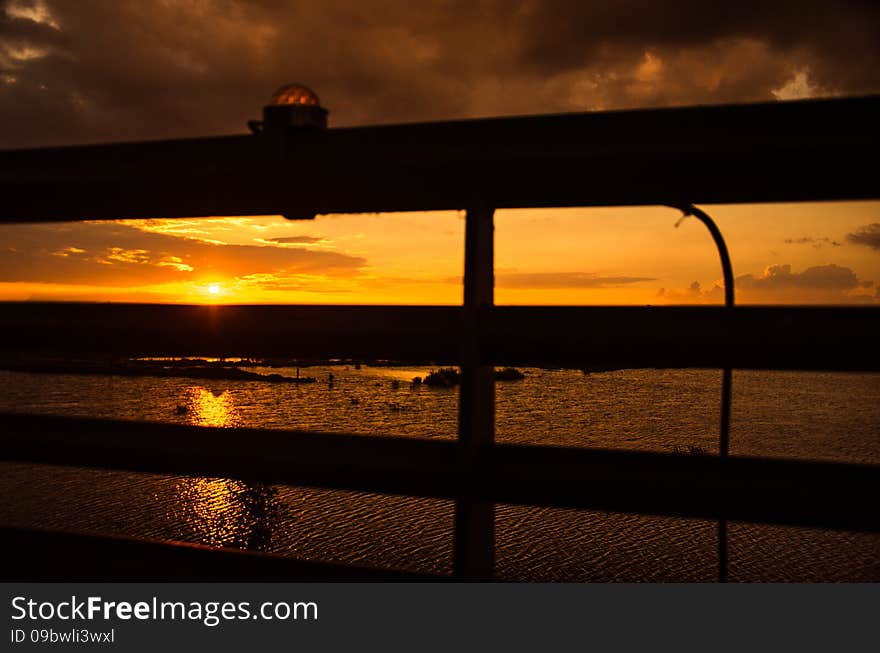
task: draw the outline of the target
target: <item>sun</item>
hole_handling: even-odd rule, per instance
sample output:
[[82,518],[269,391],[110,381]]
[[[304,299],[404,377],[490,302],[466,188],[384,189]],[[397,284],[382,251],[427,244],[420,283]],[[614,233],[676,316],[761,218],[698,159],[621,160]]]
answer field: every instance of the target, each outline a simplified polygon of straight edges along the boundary
[[221,291],[221,286],[217,283],[212,283],[207,286],[207,291],[210,295],[215,296],[219,295]]

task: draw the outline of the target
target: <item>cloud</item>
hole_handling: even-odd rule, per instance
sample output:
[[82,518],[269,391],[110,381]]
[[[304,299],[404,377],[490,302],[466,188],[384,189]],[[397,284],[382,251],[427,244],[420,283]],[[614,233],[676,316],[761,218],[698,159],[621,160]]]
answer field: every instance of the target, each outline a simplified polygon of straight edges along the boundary
[[82,249],[75,247],[71,246],[52,252],[52,255],[57,256],[63,257],[74,256],[87,253],[84,249]]
[[880,7],[876,3],[849,1],[704,3],[696,0],[607,2],[597,0],[485,1],[438,0],[415,3],[403,0],[329,0],[319,3],[266,0],[210,0],[144,3],[140,0],[96,0],[92,2],[0,0],[0,121],[15,128],[2,131],[0,147],[242,132],[278,84],[299,80],[314,87],[330,111],[331,124],[343,125],[627,107],[762,100],[820,94],[859,94],[880,91]]
[[761,275],[748,274],[737,277],[735,281],[737,289],[780,290],[799,289],[822,290],[849,290],[873,286],[872,282],[861,281],[850,268],[832,264],[810,267],[799,273],[793,273],[789,264],[768,266]]
[[257,245],[218,244],[161,233],[145,231],[131,224],[89,222],[74,224],[20,225],[3,227],[3,246],[0,250],[0,282],[28,282],[103,285],[116,287],[145,285],[210,277],[227,278],[259,274],[307,275],[319,277],[347,278],[358,274],[366,264],[365,259],[333,251]]
[[275,273],[247,275],[239,278],[238,282],[242,287],[255,288],[266,291],[287,292],[295,292],[347,294],[358,292],[359,288],[362,283],[362,279],[350,280],[343,284],[333,279],[311,275]]
[[648,277],[618,276],[604,276],[592,273],[572,272],[528,273],[508,272],[496,274],[496,286],[501,288],[524,289],[586,289],[609,288],[656,280]]
[[160,267],[169,267],[182,272],[192,272],[196,269],[188,264],[184,263],[180,257],[172,256],[168,256],[161,259],[154,263],[156,265]]
[[880,223],[873,223],[859,227],[854,233],[847,234],[846,238],[850,242],[856,244],[864,245],[876,250],[880,250]]
[[[133,219],[116,221],[118,224],[129,225],[148,233],[154,233],[165,234],[181,238],[191,239],[213,244],[223,245],[228,244],[223,238],[234,238],[244,230],[264,231],[269,228],[256,217],[239,216],[233,217],[166,219]],[[268,241],[258,241],[262,242],[268,244]]]
[[279,237],[264,239],[263,242],[269,242],[283,244],[314,244],[323,242],[327,242],[323,238],[311,236],[290,236],[288,237]]
[[[870,289],[874,287],[874,282],[861,279],[851,268],[832,264],[809,267],[801,272],[793,272],[789,264],[768,265],[761,274],[744,274],[735,278],[736,303],[804,303],[817,304],[862,303],[873,301]],[[723,303],[723,286],[717,282],[708,290],[703,290],[699,282],[695,281],[686,289],[661,289],[658,296],[663,303]]]
[[799,238],[791,238],[783,240],[785,244],[808,244],[817,249],[821,248],[826,245],[834,247],[838,247],[842,245],[842,243],[833,240],[827,237],[821,237],[817,238],[811,237],[801,237]]
[[673,289],[661,288],[657,294],[662,303],[677,304],[708,303],[723,303],[723,288],[716,283],[708,290],[703,290],[701,285],[698,281],[694,281],[686,289]]

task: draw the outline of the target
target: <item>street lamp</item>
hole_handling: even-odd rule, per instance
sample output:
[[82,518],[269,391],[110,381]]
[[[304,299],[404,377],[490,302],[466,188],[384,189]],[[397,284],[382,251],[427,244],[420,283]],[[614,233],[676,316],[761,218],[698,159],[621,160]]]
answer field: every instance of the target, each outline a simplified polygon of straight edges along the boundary
[[279,88],[272,96],[269,103],[263,109],[263,121],[249,121],[248,126],[256,133],[290,129],[326,129],[328,111],[320,105],[320,101],[317,95],[309,88],[301,84],[288,84]]

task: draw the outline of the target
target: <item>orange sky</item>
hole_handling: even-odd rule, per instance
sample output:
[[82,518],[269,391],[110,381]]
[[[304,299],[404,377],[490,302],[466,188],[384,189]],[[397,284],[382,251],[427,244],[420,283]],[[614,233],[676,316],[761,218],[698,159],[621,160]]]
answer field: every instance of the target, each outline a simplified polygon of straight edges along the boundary
[[[456,304],[462,300],[460,281],[463,265],[463,213],[447,212],[373,215],[320,216],[314,221],[293,222],[273,216],[46,225],[13,225],[0,228],[5,251],[0,264],[0,299],[216,303],[367,303]],[[496,213],[496,302],[500,304],[636,304],[721,303],[720,270],[714,246],[704,227],[692,217],[675,227],[680,213],[662,206],[594,209],[506,210]],[[878,303],[880,202],[705,206],[721,227],[732,255],[739,303]]]

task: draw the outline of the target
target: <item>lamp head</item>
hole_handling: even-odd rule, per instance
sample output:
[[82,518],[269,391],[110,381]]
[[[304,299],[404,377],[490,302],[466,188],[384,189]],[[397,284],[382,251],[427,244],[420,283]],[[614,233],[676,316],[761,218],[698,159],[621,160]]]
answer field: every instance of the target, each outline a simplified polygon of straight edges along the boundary
[[301,129],[305,128],[326,129],[328,111],[320,105],[320,101],[317,95],[311,89],[301,84],[288,84],[279,88],[272,96],[269,103],[263,108],[263,118],[262,131],[270,131],[290,128]]

